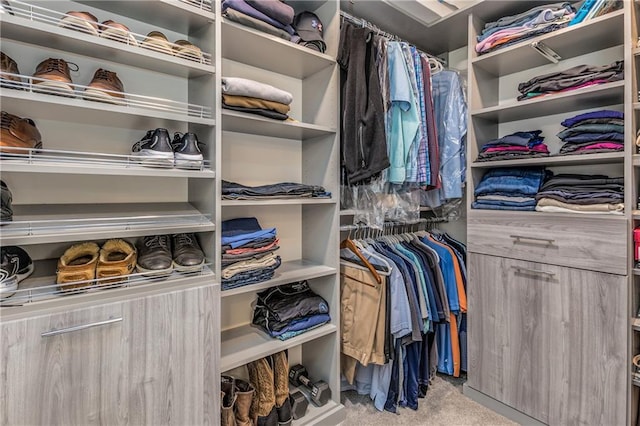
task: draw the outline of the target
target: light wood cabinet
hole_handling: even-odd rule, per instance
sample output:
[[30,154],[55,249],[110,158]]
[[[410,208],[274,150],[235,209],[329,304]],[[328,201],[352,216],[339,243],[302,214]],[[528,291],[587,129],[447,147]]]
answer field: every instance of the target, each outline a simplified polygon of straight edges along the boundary
[[626,338],[626,277],[577,269],[470,253],[469,258],[469,351],[470,363],[468,385],[475,389],[545,423],[554,424],[624,424],[626,417]]
[[2,322],[1,329],[2,359],[0,363],[0,424],[90,425],[97,424],[122,425],[154,424],[192,425],[217,424],[219,415],[217,388],[216,351],[214,340],[218,319],[214,309],[218,288],[211,285],[190,289],[25,319]]

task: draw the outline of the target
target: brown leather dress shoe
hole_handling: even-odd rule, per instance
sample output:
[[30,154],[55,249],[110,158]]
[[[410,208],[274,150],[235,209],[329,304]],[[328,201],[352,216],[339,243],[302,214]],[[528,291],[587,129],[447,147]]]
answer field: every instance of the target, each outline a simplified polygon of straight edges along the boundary
[[3,74],[6,73],[15,74],[20,74],[17,64],[13,59],[4,53],[0,51],[0,71],[2,74],[0,74],[0,87],[9,88],[21,88],[15,85],[15,83],[22,83],[22,79],[20,77]]
[[64,17],[59,21],[58,26],[98,36],[99,34],[98,19],[91,13],[83,11],[70,11],[65,14],[68,15]]
[[139,44],[135,38],[131,33],[128,27],[120,23],[116,22],[112,20],[109,20],[102,22],[101,27],[100,37],[120,42],[125,43],[129,45],[137,46]]
[[112,72],[101,68],[96,71],[92,80],[85,91],[83,97],[88,100],[98,101],[119,104],[124,103],[125,97],[123,84],[115,72]]
[[36,68],[33,81],[34,91],[64,95],[73,96],[73,91],[72,82],[70,74],[69,65],[64,59],[59,59],[49,58],[39,64]]
[[27,149],[38,149],[42,147],[42,142],[40,133],[31,119],[19,117],[8,113],[2,110],[0,122],[0,153],[28,154]]

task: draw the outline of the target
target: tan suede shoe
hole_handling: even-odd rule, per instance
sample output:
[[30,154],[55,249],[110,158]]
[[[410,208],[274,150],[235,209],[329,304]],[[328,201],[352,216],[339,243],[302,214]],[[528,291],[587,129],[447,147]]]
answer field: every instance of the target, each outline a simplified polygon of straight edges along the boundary
[[170,55],[173,55],[173,51],[172,46],[165,35],[158,31],[151,31],[146,37],[141,44],[141,46],[152,50]]
[[80,281],[87,281],[95,279],[96,267],[100,250],[97,244],[93,242],[87,242],[74,245],[67,249],[59,260],[57,267],[57,283],[61,290],[67,291],[92,285],[93,284],[84,282],[76,284],[68,284]]
[[101,279],[111,277],[118,277],[113,279],[99,281],[97,285],[105,285],[124,281],[126,276],[132,273],[135,267],[137,258],[137,250],[130,244],[126,241],[121,239],[113,239],[105,242],[100,251],[96,269],[96,278]]
[[187,59],[200,62],[203,56],[201,49],[186,40],[177,40],[173,49],[176,56]]

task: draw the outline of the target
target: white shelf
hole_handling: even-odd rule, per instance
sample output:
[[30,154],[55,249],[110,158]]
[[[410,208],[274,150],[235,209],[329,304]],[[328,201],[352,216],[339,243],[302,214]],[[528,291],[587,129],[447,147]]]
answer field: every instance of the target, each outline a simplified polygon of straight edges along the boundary
[[549,60],[544,57],[531,47],[531,43],[536,42],[543,43],[557,53],[564,60],[592,52],[624,44],[624,33],[618,30],[624,26],[624,10],[619,10],[588,21],[581,24],[565,28],[537,37],[529,39],[520,43],[479,56],[471,61],[472,66],[482,69],[496,76],[502,76],[548,64]]
[[219,371],[224,372],[241,366],[279,351],[294,347],[337,332],[339,328],[332,324],[326,324],[287,340],[283,341],[271,337],[256,327],[250,325],[246,325],[223,331],[221,334],[221,354]]
[[216,121],[211,118],[204,118],[144,108],[109,104],[76,98],[68,98],[60,96],[3,88],[0,92],[0,99],[4,105],[11,105],[11,113],[25,117],[36,117],[43,119],[66,121],[74,121],[109,126],[140,128],[145,129],[160,127],[172,128],[186,122],[214,126]]
[[58,49],[86,56],[97,58],[109,58],[109,60],[157,72],[184,77],[196,77],[215,73],[215,66],[196,62],[156,52],[152,50],[115,41],[56,26],[51,24],[33,21],[23,18],[4,14],[2,18],[2,37],[30,44],[43,46],[54,44]]
[[[81,296],[88,296],[135,287],[146,286],[151,286],[168,283],[179,285],[201,282],[203,279],[214,280],[214,274],[208,265],[204,265],[200,271],[185,274],[174,271],[170,275],[163,278],[153,278],[145,277],[137,272],[125,277],[121,277],[122,282],[114,283],[106,283],[102,280],[93,280],[85,282],[77,282],[76,285],[83,284],[83,288],[62,291],[57,287],[55,275],[47,275],[28,278],[20,283],[16,293],[5,299],[0,300],[0,307],[21,306],[41,302],[56,300],[63,300],[67,298]],[[36,264],[34,274],[37,274],[42,265],[51,262],[43,261]],[[110,278],[106,281],[114,279]]]
[[139,204],[106,204],[102,205],[86,204],[40,205],[14,205],[13,221],[2,225],[0,239],[1,245],[40,244],[83,240],[134,237],[146,235],[169,234],[188,232],[203,232],[212,231],[216,228],[210,216],[204,215],[188,203],[143,203]]
[[[141,21],[184,34],[188,34],[192,30],[207,26],[214,22],[216,16],[212,11],[197,7],[182,1],[170,0],[147,0],[125,1],[97,0],[78,0],[78,2],[107,11]],[[205,2],[205,3],[212,7],[212,2]]]
[[244,133],[288,139],[304,140],[336,133],[336,129],[325,126],[296,122],[275,120],[254,114],[240,112],[226,109],[222,109],[222,130],[226,131]]
[[279,199],[253,200],[227,200],[225,199],[221,200],[221,205],[225,207],[255,206],[261,206],[266,207],[270,206],[293,205],[311,205],[332,204],[336,204],[337,200],[330,198],[314,198]]
[[305,260],[284,261],[281,265],[275,272],[274,278],[264,282],[245,286],[228,290],[221,290],[221,297],[228,297],[251,292],[255,292],[281,285],[299,281],[306,280],[332,275],[337,272],[336,268]]
[[[280,38],[242,25],[223,18],[222,23],[222,54],[224,58],[296,78],[303,79],[335,64],[335,59],[330,56]],[[251,46],[250,50],[246,46]]]
[[624,80],[608,83],[562,93],[547,95],[521,101],[514,100],[500,105],[474,110],[471,113],[472,118],[480,118],[486,120],[504,122],[528,119],[537,117],[541,114],[550,115],[597,107],[624,103]]
[[503,160],[475,162],[471,164],[471,168],[475,168],[480,169],[484,168],[507,167],[540,166],[584,165],[606,164],[613,163],[624,163],[625,152],[613,152],[611,153],[581,154],[557,156]]

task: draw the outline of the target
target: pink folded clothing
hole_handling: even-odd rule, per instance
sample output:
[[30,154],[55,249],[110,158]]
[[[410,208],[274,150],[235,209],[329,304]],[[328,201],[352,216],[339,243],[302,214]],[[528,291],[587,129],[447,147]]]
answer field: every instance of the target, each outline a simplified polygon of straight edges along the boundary
[[267,251],[278,245],[280,239],[276,238],[274,242],[266,246],[258,248],[248,248],[230,249],[225,251],[224,254],[233,255],[238,255],[250,253],[258,253],[262,252]]
[[597,142],[591,145],[586,146],[578,148],[577,151],[591,150],[598,149],[623,150],[624,146],[622,144],[613,142],[608,142],[605,141],[601,142]]
[[546,144],[538,144],[531,148],[523,146],[516,146],[518,145],[510,146],[503,146],[487,148],[483,153],[500,152],[540,152],[549,153],[548,148]]

